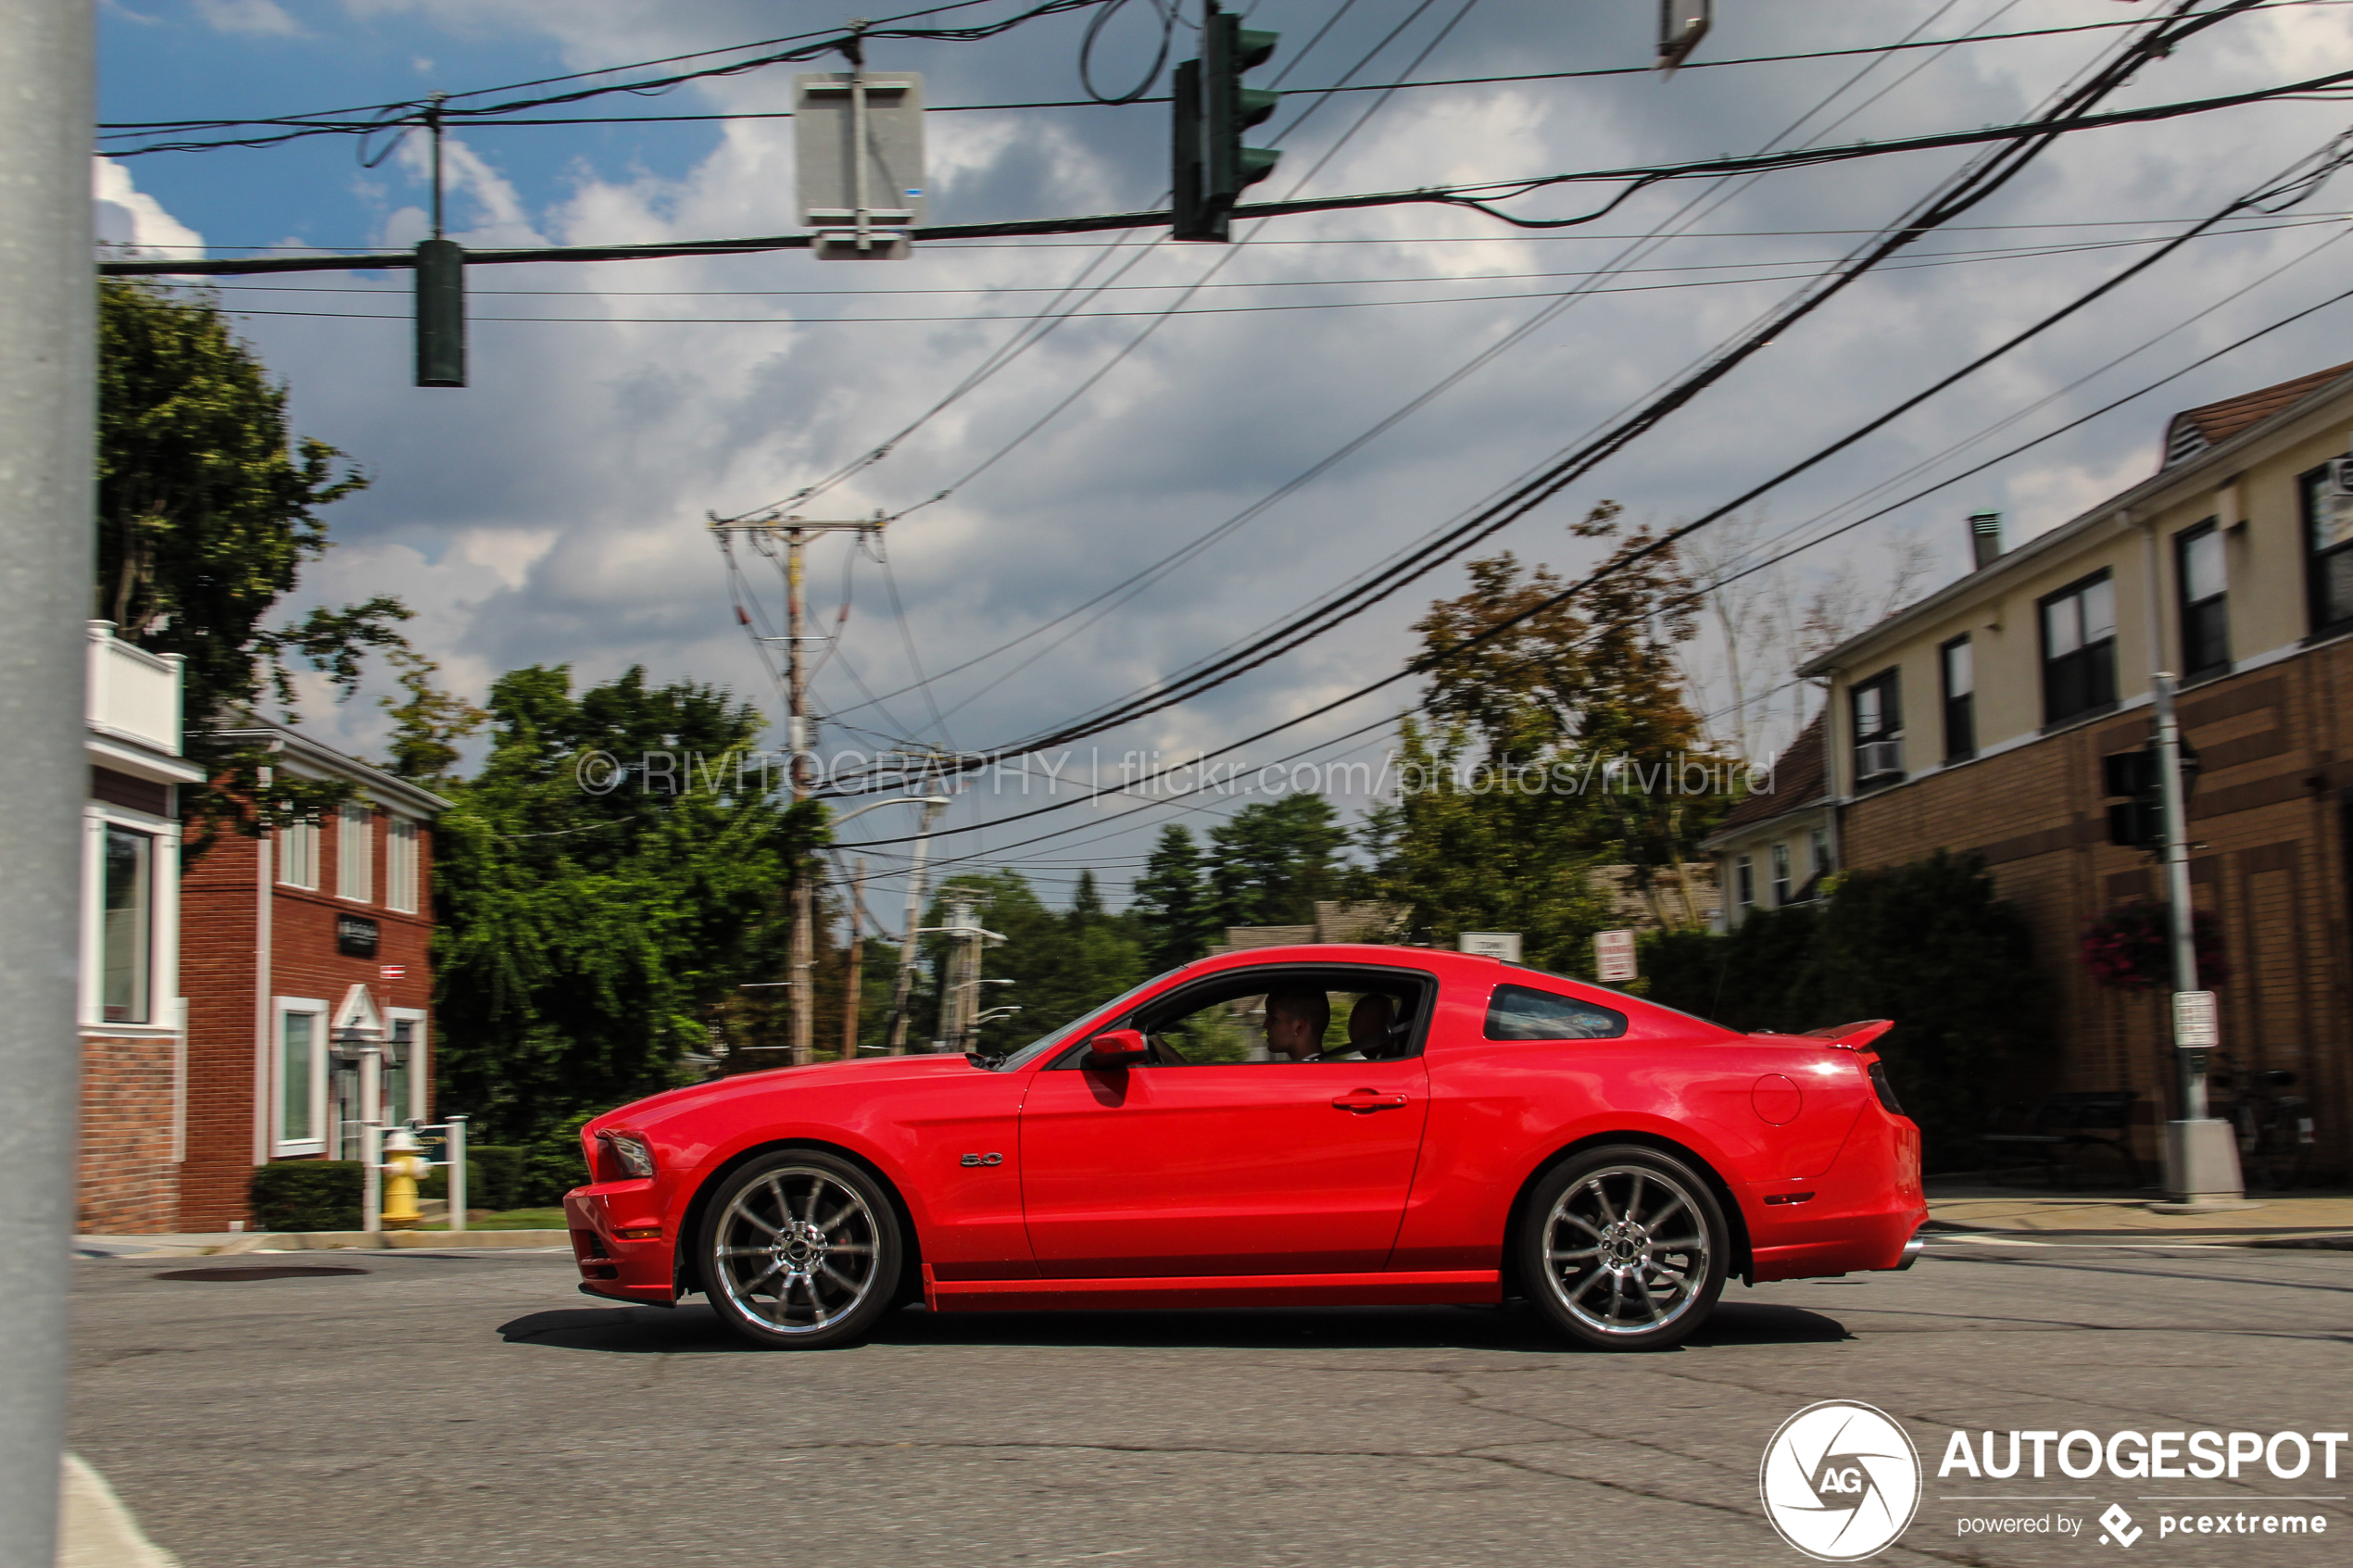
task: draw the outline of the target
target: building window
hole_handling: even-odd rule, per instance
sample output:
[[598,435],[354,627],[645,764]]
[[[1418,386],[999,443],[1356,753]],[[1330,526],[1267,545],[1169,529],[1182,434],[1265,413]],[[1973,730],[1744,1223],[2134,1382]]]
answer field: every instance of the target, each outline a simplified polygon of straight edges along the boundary
[[363,802],[346,802],[339,810],[337,895],[343,899],[366,903],[372,898],[373,809]]
[[2298,483],[2306,537],[2312,630],[2315,633],[2346,629],[2353,621],[2353,494],[2337,494],[2328,484],[2332,464],[2300,475]]
[[101,941],[101,1016],[107,1022],[145,1023],[150,1021],[150,981],[152,959],[154,843],[152,835],[108,825],[106,833]]
[[1784,907],[1792,901],[1793,887],[1791,846],[1785,841],[1778,841],[1771,846],[1771,884],[1774,907]]
[[1741,856],[1735,861],[1735,886],[1737,906],[1744,909],[1754,907],[1755,902],[1754,864],[1751,856]]
[[1809,850],[1809,878],[1817,883],[1835,870],[1829,829],[1825,826],[1816,826],[1810,831]]
[[284,884],[304,889],[316,889],[319,884],[319,823],[314,821],[286,823],[277,830],[279,851],[279,882]]
[[2044,664],[2045,723],[2053,725],[2113,708],[2116,702],[2114,586],[2109,575],[2105,570],[2040,600]]
[[386,879],[385,900],[387,907],[398,912],[415,913],[420,907],[418,824],[412,820],[396,817],[388,819],[386,832]]
[[1969,637],[1966,634],[1943,644],[1939,651],[1944,718],[1944,759],[1950,763],[1973,757],[1976,750],[1973,708],[1973,647]]
[[1903,776],[1902,729],[1898,671],[1892,669],[1855,686],[1850,693],[1853,723],[1856,787],[1864,789],[1899,782]]
[[2176,536],[2177,575],[2181,609],[2182,665],[2185,680],[2227,673],[2230,662],[2227,613],[2227,571],[2223,533],[2211,519]]
[[276,1000],[276,1084],[272,1102],[275,1113],[274,1146],[277,1155],[293,1155],[323,1152],[328,1074],[327,1005],[321,1000],[281,997]]

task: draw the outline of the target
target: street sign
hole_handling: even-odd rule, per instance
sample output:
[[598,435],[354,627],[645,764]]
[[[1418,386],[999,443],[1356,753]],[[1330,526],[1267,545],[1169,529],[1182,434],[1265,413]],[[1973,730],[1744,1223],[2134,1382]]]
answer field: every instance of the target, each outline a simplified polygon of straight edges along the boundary
[[820,258],[902,258],[909,253],[905,229],[923,224],[926,212],[923,118],[923,77],[917,73],[861,71],[797,75],[793,82],[799,219],[805,226],[824,231],[813,248]]
[[1594,939],[1597,978],[1604,984],[1616,984],[1632,980],[1638,973],[1635,946],[1635,932],[1631,929],[1620,929],[1596,933]]
[[1479,933],[1465,932],[1458,937],[1458,947],[1462,953],[1493,958],[1516,963],[1522,960],[1521,933]]
[[2183,991],[2175,993],[2173,1001],[2176,1045],[2182,1048],[2210,1048],[2219,1046],[2219,1024],[2215,993],[2208,991]]

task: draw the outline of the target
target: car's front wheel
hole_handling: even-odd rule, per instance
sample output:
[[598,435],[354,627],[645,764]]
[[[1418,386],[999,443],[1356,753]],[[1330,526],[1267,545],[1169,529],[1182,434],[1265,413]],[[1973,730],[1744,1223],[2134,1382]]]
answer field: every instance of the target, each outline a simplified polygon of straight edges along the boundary
[[707,1207],[697,1243],[710,1302],[730,1329],[762,1347],[814,1348],[837,1344],[864,1333],[896,1298],[901,1259],[900,1233],[890,1200],[870,1175],[848,1160],[817,1150],[784,1150],[753,1159],[726,1178]]
[[1537,1185],[1517,1243],[1520,1275],[1538,1307],[1556,1328],[1587,1344],[1613,1350],[1653,1350],[1677,1345],[1698,1329],[1712,1311],[1725,1281],[1730,1251],[1728,1224],[1709,1185],[1683,1160],[1641,1145],[1591,1148],[1563,1162]]

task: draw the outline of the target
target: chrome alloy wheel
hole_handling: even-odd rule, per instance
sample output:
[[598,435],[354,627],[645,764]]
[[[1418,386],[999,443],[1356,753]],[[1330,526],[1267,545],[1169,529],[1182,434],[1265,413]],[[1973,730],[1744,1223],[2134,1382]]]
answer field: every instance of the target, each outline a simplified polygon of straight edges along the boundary
[[1546,1280],[1560,1308],[1596,1336],[1647,1336],[1676,1323],[1695,1306],[1710,1276],[1711,1240],[1703,1210],[1679,1181],[1655,1169],[1629,1164],[1594,1169],[1560,1194],[1545,1220],[1541,1236]]
[[784,1335],[813,1334],[839,1322],[869,1298],[881,1263],[876,1217],[866,1199],[830,1171],[791,1164],[766,1173],[732,1198],[715,1228],[712,1263],[728,1304],[761,1327]]

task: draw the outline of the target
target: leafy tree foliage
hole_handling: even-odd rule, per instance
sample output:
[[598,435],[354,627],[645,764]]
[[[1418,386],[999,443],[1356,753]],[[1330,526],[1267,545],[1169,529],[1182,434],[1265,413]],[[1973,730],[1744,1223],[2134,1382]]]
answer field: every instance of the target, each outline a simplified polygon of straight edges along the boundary
[[[1408,787],[1397,802],[1369,812],[1361,840],[1373,863],[1351,890],[1408,907],[1410,922],[1444,943],[1466,929],[1518,930],[1530,962],[1572,972],[1590,969],[1590,935],[1616,919],[1587,874],[1597,864],[1629,864],[1633,884],[1667,923],[1698,923],[1687,867],[1726,802],[1715,792],[1725,775],[1701,749],[1699,723],[1687,704],[1674,650],[1694,633],[1691,584],[1671,548],[1654,551],[1652,535],[1641,530],[1618,541],[1619,571],[1574,600],[1560,600],[1565,582],[1546,566],[1526,569],[1509,553],[1470,563],[1471,591],[1437,604],[1418,624],[1431,681],[1426,720],[1402,723],[1401,759]],[[1571,531],[1580,537],[1618,539],[1618,507],[1604,501]]]
[[1158,972],[1198,958],[1217,936],[1200,851],[1190,832],[1180,823],[1164,826],[1146,862],[1144,872],[1132,887],[1130,911],[1143,930],[1147,962]]
[[1730,935],[1674,931],[1651,938],[1643,954],[1651,998],[1743,1029],[1794,1033],[1842,1022],[1886,1017],[1896,1024],[1878,1044],[1902,1104],[1922,1127],[1931,1171],[1975,1168],[1982,1155],[1976,1139],[1994,1105],[2020,1098],[2019,1082],[2051,1060],[2051,983],[2035,965],[2031,933],[2020,910],[1998,897],[1980,859],[1940,852],[1927,859],[1884,870],[1848,872],[1834,880],[1827,905],[1753,912]]
[[[348,785],[297,779],[281,770],[267,787],[257,773],[267,756],[220,741],[213,729],[271,696],[291,709],[296,664],[322,671],[343,698],[356,691],[369,650],[408,651],[398,626],[411,612],[388,596],[337,608],[320,607],[292,625],[264,625],[276,603],[294,589],[301,566],[329,547],[321,509],[369,483],[333,445],[289,436],[285,387],[272,382],[251,350],[233,336],[214,300],[142,282],[109,279],[100,283],[97,546],[93,616],[115,622],[119,637],[152,651],[182,656],[188,756],[228,786],[189,792],[189,814],[205,819],[237,817],[252,832],[272,818],[314,814],[350,791]],[[422,684],[433,666],[414,659],[407,670]]]
[[1345,868],[1339,856],[1350,838],[1328,801],[1320,795],[1300,793],[1249,803],[1212,829],[1205,877],[1210,896],[1209,912],[1214,930],[1229,926],[1303,924],[1314,921],[1315,901],[1340,897]]
[[[652,688],[639,669],[574,695],[568,667],[530,667],[504,675],[490,691],[491,752],[475,778],[444,784],[455,803],[435,826],[435,962],[444,1093],[494,1142],[531,1143],[560,1128],[566,1120],[681,1081],[683,1058],[710,1043],[712,1010],[745,981],[781,976],[792,866],[823,838],[821,808],[780,799],[781,778],[752,760],[761,716],[715,688],[686,683]],[[611,780],[597,752],[626,770],[604,794],[587,786]]]

